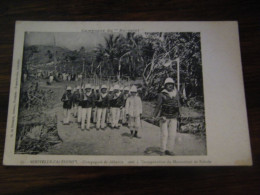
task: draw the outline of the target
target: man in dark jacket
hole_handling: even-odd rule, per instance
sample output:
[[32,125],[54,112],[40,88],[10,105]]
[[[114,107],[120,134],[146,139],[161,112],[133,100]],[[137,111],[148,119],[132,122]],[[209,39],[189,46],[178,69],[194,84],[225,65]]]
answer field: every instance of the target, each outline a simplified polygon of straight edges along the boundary
[[127,125],[128,121],[127,122],[126,111],[125,105],[126,107],[126,101],[129,96],[130,96],[129,93],[130,89],[129,87],[125,87],[123,91],[124,94],[123,95],[124,102],[123,103],[123,107],[121,111],[122,117],[122,123],[123,125]]
[[84,130],[85,130],[85,120],[86,122],[86,129],[89,130],[90,126],[90,122],[92,109],[95,105],[95,97],[93,93],[92,92],[91,86],[90,84],[86,84],[85,86],[85,90],[81,95],[81,101],[80,103],[82,108],[81,125],[81,129]]
[[169,155],[173,155],[173,151],[177,132],[177,118],[179,114],[179,93],[175,87],[175,84],[172,78],[167,78],[165,81],[164,85],[164,89],[159,95],[157,105],[155,112],[155,118],[159,117],[160,118],[161,138],[161,154],[164,155],[164,154]]
[[63,105],[64,115],[63,124],[66,125],[70,123],[70,117],[72,105],[72,101],[73,97],[71,92],[72,88],[69,86],[68,86],[65,93],[63,95],[61,99],[62,103],[63,101]]
[[80,86],[77,86],[77,87],[73,94],[73,114],[76,119],[78,115],[78,108],[80,100]]
[[105,128],[105,124],[106,114],[109,107],[109,97],[107,91],[107,87],[106,85],[102,85],[100,91],[100,93],[98,93],[96,98],[97,116],[97,120],[96,127],[98,131],[101,125],[101,129],[103,129]]
[[120,126],[119,127],[120,110],[123,106],[124,102],[123,95],[120,91],[120,89],[118,85],[116,84],[113,88],[113,95],[112,95],[110,100],[110,104],[112,115],[111,127],[114,128],[119,128]]
[[[96,104],[92,110],[92,120],[95,125],[97,121],[97,109]],[[95,96],[96,98],[97,96],[100,92],[99,86],[95,86],[95,88],[94,86],[92,92]]]
[[81,127],[81,123],[82,119],[81,121],[82,117],[82,107],[81,103],[82,101],[81,97],[84,92],[84,90],[85,86],[80,86],[79,93],[80,94],[79,99],[78,108],[77,117],[77,121],[79,125],[79,127]]

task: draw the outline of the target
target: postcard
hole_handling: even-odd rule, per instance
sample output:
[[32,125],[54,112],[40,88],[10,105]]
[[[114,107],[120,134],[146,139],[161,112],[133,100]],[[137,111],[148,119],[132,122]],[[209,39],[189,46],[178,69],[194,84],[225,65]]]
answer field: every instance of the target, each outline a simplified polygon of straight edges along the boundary
[[220,22],[70,22],[16,21],[15,36],[5,148],[3,165],[37,166],[251,166],[252,161],[244,91],[238,29],[238,23],[234,21]]

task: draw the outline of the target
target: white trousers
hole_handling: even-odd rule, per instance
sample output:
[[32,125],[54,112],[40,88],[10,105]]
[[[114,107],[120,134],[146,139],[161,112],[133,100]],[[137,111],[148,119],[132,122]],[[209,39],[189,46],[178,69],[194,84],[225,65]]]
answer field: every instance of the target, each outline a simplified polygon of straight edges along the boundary
[[127,123],[126,112],[126,110],[124,106],[121,111],[122,123],[122,124]]
[[96,107],[92,109],[92,118],[94,123],[98,122],[97,121],[97,107]]
[[131,116],[129,116],[129,126],[130,130],[134,131],[132,130],[138,131],[139,130],[141,125],[140,116],[135,117]]
[[90,124],[91,114],[92,108],[82,108],[82,112],[81,123],[81,128],[82,130],[85,129],[85,120],[86,122],[86,129],[89,129],[90,128]]
[[73,113],[74,117],[77,117],[78,115],[78,105],[74,105],[73,109]]
[[77,120],[78,124],[79,123],[81,122],[82,114],[82,107],[80,106],[78,106]]
[[106,114],[107,108],[97,108],[97,119],[96,128],[99,129],[101,125],[101,128],[105,128],[105,124]]
[[120,108],[114,107],[111,108],[112,116],[112,122],[111,120],[112,124],[112,127],[118,127],[119,126],[118,121],[119,123],[120,113]]
[[64,107],[63,111],[64,115],[63,122],[63,124],[69,124],[70,120],[71,109],[65,109]]
[[111,120],[112,116],[111,118],[111,107],[109,110],[107,107],[107,111],[105,112],[107,112],[106,117],[106,123],[107,123],[111,124],[112,123]]
[[173,151],[175,142],[175,140],[177,132],[177,119],[175,118],[171,119],[166,119],[166,121],[164,122],[160,121],[161,133],[161,149],[163,153],[166,150]]

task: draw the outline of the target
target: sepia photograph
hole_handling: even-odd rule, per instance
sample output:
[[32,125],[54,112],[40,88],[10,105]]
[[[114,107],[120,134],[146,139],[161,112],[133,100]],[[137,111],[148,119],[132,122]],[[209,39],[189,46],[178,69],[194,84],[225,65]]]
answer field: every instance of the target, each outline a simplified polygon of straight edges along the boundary
[[207,155],[203,87],[200,32],[104,32],[96,31],[94,32],[25,32],[24,41],[20,95],[15,147],[15,154],[98,155]]
[[6,138],[4,160],[4,165],[77,166],[202,166],[225,165],[250,165],[252,161],[250,149],[242,75],[237,26],[237,22],[41,22],[18,21],[16,25]]
[[73,194],[78,195],[83,194],[149,194],[221,194],[259,194],[260,190],[260,141],[260,69],[259,60],[260,18],[259,1],[174,0],[116,1],[92,0],[60,1],[50,0],[38,1],[32,0],[20,1],[0,0],[0,151],[0,195],[7,194]]

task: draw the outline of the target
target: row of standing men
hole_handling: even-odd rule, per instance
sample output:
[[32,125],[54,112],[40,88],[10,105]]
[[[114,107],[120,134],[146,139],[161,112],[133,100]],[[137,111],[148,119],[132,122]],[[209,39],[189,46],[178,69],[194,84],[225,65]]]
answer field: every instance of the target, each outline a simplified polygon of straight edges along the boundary
[[[71,87],[67,87],[67,92],[62,97],[65,118],[64,119],[64,124],[70,123],[69,122],[70,111],[73,104],[77,111],[77,120],[81,125],[81,129],[85,130],[85,119],[87,123],[87,129],[89,128],[92,109],[96,107],[96,114],[94,114],[93,119],[96,117],[96,128],[106,128],[105,123],[111,124],[111,128],[119,128],[119,119],[121,114],[123,117],[123,121],[128,119],[128,124],[132,136],[137,137],[137,133],[140,127],[140,119],[142,115],[142,103],[141,99],[138,95],[136,86],[133,85],[130,90],[127,88],[122,92],[120,92],[118,84],[114,86],[113,90],[110,90],[110,93],[107,92],[107,86],[103,85],[101,88],[99,93],[93,93],[91,89],[91,85],[86,84],[82,90],[79,86],[77,92],[71,93]],[[160,123],[160,155],[174,155],[173,151],[175,146],[175,141],[177,133],[177,125],[179,113],[180,101],[183,95],[176,89],[176,84],[172,78],[167,78],[164,82],[163,90],[158,95],[157,104],[154,113],[154,119],[159,119]]]
[[106,85],[102,85],[99,89],[95,90],[90,84],[86,84],[82,87],[78,86],[73,90],[69,85],[67,88],[61,99],[63,103],[64,116],[63,123],[65,125],[70,124],[70,117],[72,113],[74,116],[82,131],[91,129],[89,128],[92,121],[95,125],[97,130],[102,129],[104,130],[108,125],[112,129],[116,128],[116,129],[120,128],[120,125],[128,125],[130,129],[131,136],[138,137],[138,132],[141,126],[142,108],[142,102],[137,92],[137,87],[134,85],[130,87],[125,87],[122,91],[117,84],[108,90],[108,88]]

